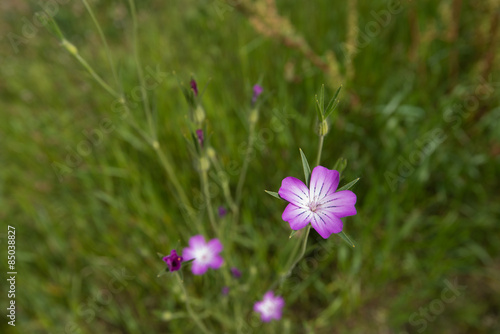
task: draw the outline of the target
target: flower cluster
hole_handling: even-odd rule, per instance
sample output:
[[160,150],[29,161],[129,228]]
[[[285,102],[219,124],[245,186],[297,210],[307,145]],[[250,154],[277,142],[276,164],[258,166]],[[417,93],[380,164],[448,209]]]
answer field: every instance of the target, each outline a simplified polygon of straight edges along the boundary
[[219,254],[223,249],[221,242],[217,239],[212,239],[206,243],[204,237],[201,235],[197,235],[190,238],[188,247],[183,250],[183,257],[177,255],[176,249],[171,251],[171,255],[163,257],[163,260],[167,263],[168,269],[171,272],[179,270],[183,261],[193,260],[191,270],[194,275],[203,275],[209,268],[216,269],[220,268],[223,263],[223,259]]
[[[311,224],[320,236],[326,239],[333,233],[341,233],[343,229],[343,223],[341,218],[357,214],[355,206],[357,198],[353,192],[347,189],[354,184],[357,180],[350,183],[342,189],[338,190],[340,175],[339,171],[317,166],[311,171],[306,158],[301,151],[304,173],[306,178],[305,183],[298,179],[290,176],[283,179],[278,193],[268,192],[272,196],[286,200],[288,203],[282,214],[282,219],[289,223],[291,230],[299,230]],[[219,269],[225,261],[220,254],[223,250],[223,246],[219,239],[212,239],[207,241],[203,235],[195,235],[189,239],[189,246],[182,250],[182,256],[178,255],[176,250],[172,250],[170,255],[163,257],[170,272],[180,270],[183,262],[191,261],[191,272],[195,275],[203,275],[210,269]],[[190,82],[191,91],[186,95],[192,103],[194,110],[193,121],[196,125],[196,131],[192,134],[194,141],[198,141],[197,149],[200,148],[210,156],[209,141],[205,142],[204,126],[205,114],[199,100],[197,83],[193,78]],[[253,310],[259,314],[263,323],[281,319],[285,302],[283,296],[275,295],[275,291],[267,291],[261,300],[254,303]],[[319,133],[322,139],[328,132],[328,126],[327,119],[335,107],[335,100],[340,88],[325,111],[322,102],[318,104],[321,120],[321,124]],[[263,88],[259,85],[254,85],[251,103],[252,108],[249,118],[250,125],[254,126],[258,122],[259,110],[256,104],[259,97],[263,92]],[[232,293],[235,282],[242,277],[241,271],[235,267],[231,267],[230,272],[234,279],[230,285],[222,287],[221,294],[226,298]],[[228,211],[224,206],[219,206],[217,211],[220,219],[224,221]],[[322,140],[317,160],[320,161]],[[305,233],[305,242],[306,246],[308,233]],[[289,268],[290,272],[297,262]],[[324,101],[322,95],[318,101]],[[226,285],[228,276],[225,272]]]

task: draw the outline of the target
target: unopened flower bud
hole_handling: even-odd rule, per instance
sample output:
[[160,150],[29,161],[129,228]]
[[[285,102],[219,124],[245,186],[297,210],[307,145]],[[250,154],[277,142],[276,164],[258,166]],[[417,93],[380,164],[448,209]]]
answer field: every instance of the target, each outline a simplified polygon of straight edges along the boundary
[[328,124],[326,120],[326,119],[322,121],[321,121],[319,125],[318,131],[320,136],[324,136],[328,133],[329,127],[328,129]]
[[201,105],[197,105],[197,106],[194,112],[194,119],[197,124],[202,124],[205,119],[205,112]]
[[205,157],[201,157],[199,161],[200,169],[202,171],[208,171],[210,167],[210,163],[208,159]]

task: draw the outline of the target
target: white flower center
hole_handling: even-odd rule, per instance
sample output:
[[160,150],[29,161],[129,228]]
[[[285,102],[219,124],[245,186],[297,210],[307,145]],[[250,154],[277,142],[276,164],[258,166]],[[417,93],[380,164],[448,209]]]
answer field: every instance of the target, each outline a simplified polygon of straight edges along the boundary
[[196,250],[195,259],[200,262],[205,263],[210,260],[210,251],[207,247],[203,247]]
[[317,211],[319,208],[320,204],[316,197],[314,197],[309,201],[308,206],[313,213]]

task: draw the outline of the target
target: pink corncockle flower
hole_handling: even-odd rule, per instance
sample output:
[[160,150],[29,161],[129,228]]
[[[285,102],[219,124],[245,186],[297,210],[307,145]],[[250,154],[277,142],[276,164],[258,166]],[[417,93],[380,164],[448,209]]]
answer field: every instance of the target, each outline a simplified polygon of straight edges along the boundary
[[289,222],[291,229],[296,230],[303,229],[309,222],[315,230],[325,239],[329,237],[332,233],[338,233],[342,231],[343,224],[340,218],[357,214],[355,206],[356,196],[351,190],[345,190],[336,192],[339,182],[339,172],[335,170],[330,170],[321,166],[317,166],[312,171],[309,189],[303,182],[296,178],[292,177],[286,177],[283,181],[278,193],[284,199],[290,202],[282,214],[282,220]]
[[263,92],[263,88],[259,85],[255,84],[257,85],[254,85],[253,89],[252,106],[256,102],[259,95]]
[[274,319],[279,320],[282,316],[282,309],[284,305],[284,299],[280,296],[274,296],[274,294],[271,290],[264,295],[263,300],[255,303],[253,309],[256,313],[257,312],[261,314],[261,320],[264,322],[268,322]]
[[193,259],[191,270],[196,275],[202,275],[209,269],[207,268],[218,269],[223,263],[223,258],[218,254],[222,251],[223,247],[218,239],[213,239],[206,243],[204,237],[201,235],[197,235],[190,238],[189,243],[189,247],[184,249],[183,252],[184,260],[187,261]]
[[181,264],[183,261],[183,257],[179,256],[176,251],[177,250],[172,250],[170,255],[168,256],[163,257],[163,261],[165,261],[167,265],[170,272],[177,271],[181,268]]
[[196,81],[193,79],[191,79],[190,84],[192,90],[195,96],[198,96],[198,90]]
[[201,148],[202,146],[203,148],[204,140],[204,133],[202,129],[197,129],[196,132],[197,138]]

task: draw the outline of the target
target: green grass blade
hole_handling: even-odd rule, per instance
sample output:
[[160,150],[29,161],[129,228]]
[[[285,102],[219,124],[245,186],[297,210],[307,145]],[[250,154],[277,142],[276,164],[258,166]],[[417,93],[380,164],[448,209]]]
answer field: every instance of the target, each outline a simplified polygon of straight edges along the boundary
[[338,191],[347,190],[351,188],[352,186],[358,182],[360,178],[358,178],[354,180],[345,185],[337,190]]
[[282,199],[277,192],[274,192],[265,190],[266,193],[270,195],[279,199]]
[[350,246],[355,247],[355,243],[353,241],[347,234],[342,231],[343,232],[338,233],[337,235],[338,235],[346,242],[350,245]]
[[299,149],[300,151],[302,162],[305,178],[306,185],[308,188],[311,172],[311,170],[309,164],[305,155],[301,149]]

